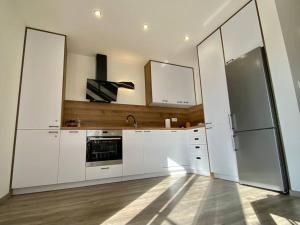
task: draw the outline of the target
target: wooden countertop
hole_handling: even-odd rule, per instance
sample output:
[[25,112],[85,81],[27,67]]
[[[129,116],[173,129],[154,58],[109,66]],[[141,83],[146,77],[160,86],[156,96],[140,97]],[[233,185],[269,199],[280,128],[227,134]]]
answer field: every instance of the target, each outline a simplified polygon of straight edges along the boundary
[[61,130],[188,130],[192,129],[201,128],[205,127],[204,123],[203,125],[191,126],[193,127],[185,128],[173,128],[155,127],[140,127],[136,128],[132,127],[62,127]]

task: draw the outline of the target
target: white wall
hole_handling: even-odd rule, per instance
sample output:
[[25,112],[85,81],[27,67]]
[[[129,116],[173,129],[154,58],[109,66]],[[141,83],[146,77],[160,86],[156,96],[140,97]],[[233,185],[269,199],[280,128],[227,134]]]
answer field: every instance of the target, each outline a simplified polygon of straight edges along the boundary
[[[132,81],[135,85],[135,90],[119,89],[117,103],[139,105],[145,105],[145,93],[144,72],[144,68],[145,60],[136,60],[130,57],[122,57],[115,55],[108,55],[108,80],[117,82],[122,81]],[[67,66],[66,91],[66,100],[72,100],[85,101],[86,86],[86,82],[87,78],[95,78],[95,74],[96,62],[95,56],[86,56],[72,53],[68,53]]]
[[[145,91],[144,70],[144,66],[148,60],[142,58],[134,57],[128,54],[113,53],[108,55],[108,80],[117,82],[124,81],[132,81],[135,85],[135,90],[119,89],[117,102],[112,102],[114,103],[138,105],[145,105]],[[66,99],[69,100],[85,101],[86,83],[87,78],[95,78],[95,63],[96,61],[95,56],[88,56],[72,53],[68,53],[66,83]],[[195,71],[195,77],[197,98],[197,102],[201,105],[201,94],[199,76],[198,70],[196,66]]]
[[280,21],[282,29],[286,47],[293,78],[295,88],[298,101],[298,105],[300,110],[300,0],[276,0],[276,3]]
[[0,42],[0,106],[1,104],[0,113],[0,187],[0,198],[6,195],[9,191],[11,167],[13,147],[15,129],[15,125],[17,106],[18,95],[20,75],[23,44],[25,29],[25,25],[18,18],[18,13],[16,13],[16,8],[12,0],[0,0],[0,25],[1,29]]
[[290,178],[291,188],[294,191],[300,191],[300,165],[299,161],[300,151],[300,117],[295,90],[293,82],[292,73],[289,62],[287,52],[275,2],[275,0],[257,0],[260,15],[261,19],[263,32],[266,43],[266,47],[271,73],[271,75],[278,112],[285,150]]

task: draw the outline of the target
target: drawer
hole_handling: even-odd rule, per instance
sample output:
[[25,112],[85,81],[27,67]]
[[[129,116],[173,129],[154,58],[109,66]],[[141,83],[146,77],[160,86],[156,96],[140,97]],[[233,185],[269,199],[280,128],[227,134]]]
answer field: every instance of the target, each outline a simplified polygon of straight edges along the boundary
[[208,172],[210,171],[209,166],[209,161],[207,156],[200,156],[195,155],[193,161],[193,169],[194,169],[198,171],[204,172]]
[[120,177],[122,176],[122,164],[118,165],[109,165],[105,166],[89,167],[86,168],[86,180],[103,179],[107,178]]
[[199,135],[193,134],[195,135],[190,135],[189,138],[189,144],[192,145],[204,145],[208,144],[206,142],[206,136],[204,135]]
[[197,155],[198,156],[203,156],[207,157],[208,156],[207,145],[191,145],[189,146],[190,152],[190,154],[193,156]]

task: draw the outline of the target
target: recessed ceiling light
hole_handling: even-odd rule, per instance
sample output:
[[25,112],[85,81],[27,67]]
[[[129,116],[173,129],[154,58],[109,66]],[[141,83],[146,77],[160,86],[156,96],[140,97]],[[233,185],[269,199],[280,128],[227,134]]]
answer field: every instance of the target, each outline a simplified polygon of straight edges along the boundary
[[100,10],[99,9],[95,9],[93,12],[95,17],[97,18],[101,18],[102,16],[102,14]]
[[184,39],[185,41],[189,41],[190,39],[191,38],[187,35],[185,35]]
[[148,31],[150,28],[149,24],[143,24],[143,29],[144,31]]

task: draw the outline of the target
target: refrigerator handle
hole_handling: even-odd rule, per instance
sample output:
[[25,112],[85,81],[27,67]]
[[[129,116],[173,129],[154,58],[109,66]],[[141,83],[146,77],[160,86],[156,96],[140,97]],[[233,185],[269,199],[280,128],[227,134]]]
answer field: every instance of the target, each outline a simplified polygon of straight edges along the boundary
[[232,114],[228,114],[228,118],[229,124],[231,129],[234,130],[232,117],[234,116]]
[[232,142],[234,150],[235,151],[237,152],[238,150],[235,140],[236,135],[233,135],[232,138]]

